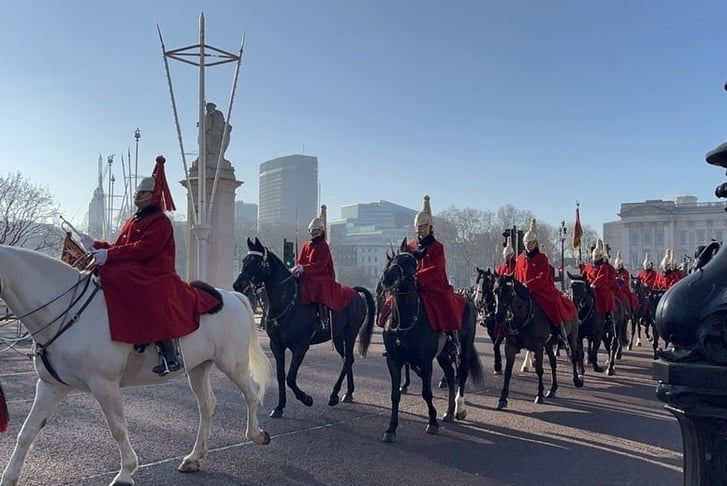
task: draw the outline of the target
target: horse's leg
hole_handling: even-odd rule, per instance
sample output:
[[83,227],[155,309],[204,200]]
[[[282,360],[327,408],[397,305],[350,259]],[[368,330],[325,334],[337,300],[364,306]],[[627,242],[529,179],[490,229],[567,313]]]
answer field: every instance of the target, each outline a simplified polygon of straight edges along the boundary
[[128,435],[128,427],[124,413],[120,387],[118,382],[105,380],[89,383],[91,392],[100,405],[109,426],[112,437],[116,440],[121,456],[121,469],[114,478],[111,484],[117,486],[135,484],[132,476],[138,467],[138,458],[131,446]]
[[247,360],[241,360],[230,363],[218,359],[216,362],[218,367],[234,382],[242,393],[247,406],[247,420],[246,437],[254,443],[258,445],[266,445],[270,443],[270,437],[268,433],[260,428],[257,416],[257,409],[259,405],[258,394],[260,390],[260,386],[254,380],[251,374]]
[[597,337],[589,336],[588,340],[589,344],[589,354],[588,352],[589,361],[592,365],[594,371],[600,373],[604,372],[604,368],[598,364],[598,353],[603,336],[604,335],[602,330],[598,331],[597,329]]
[[494,362],[494,374],[498,375],[502,374],[502,360],[501,345],[503,341],[502,337],[493,340]]
[[285,379],[285,368],[286,362],[285,347],[274,340],[270,338],[270,347],[276,363],[276,375],[278,387],[278,405],[270,412],[270,417],[275,418],[279,418],[283,416],[283,412],[287,402]]
[[658,359],[658,348],[659,334],[658,330],[655,325],[654,327],[653,325],[653,338],[652,343],[653,355],[653,359],[656,360]]
[[532,364],[532,360],[531,353],[530,351],[526,349],[524,355],[524,359],[520,369],[521,372],[528,372],[530,369],[530,365]]
[[422,374],[422,390],[421,395],[427,405],[428,413],[428,423],[425,431],[430,434],[438,434],[439,428],[436,409],[433,404],[432,380],[433,368],[433,361],[431,358],[423,360],[421,368]]
[[584,383],[583,377],[584,371],[582,340],[578,335],[579,327],[577,320],[572,323],[572,327],[568,335],[568,339],[569,345],[572,351],[571,356],[573,379],[574,386],[577,388],[583,387]]
[[453,367],[451,356],[445,354],[444,356],[441,355],[437,357],[437,360],[444,373],[444,380],[446,380],[448,391],[448,404],[446,412],[443,414],[442,419],[445,422],[453,422],[455,417],[456,402],[455,401],[455,371]]
[[[556,354],[554,351],[554,347],[547,343],[546,342],[544,349],[548,357],[550,366],[552,379],[551,380],[551,386],[549,390],[545,395],[545,397],[550,398],[555,398],[558,387],[557,377],[556,370]],[[571,355],[575,354],[571,348]],[[561,325],[566,325],[565,323]]]
[[501,410],[507,408],[509,389],[509,385],[515,360],[515,356],[517,351],[513,345],[505,341],[505,351],[506,363],[502,390],[497,406],[497,410]]
[[68,393],[70,389],[64,386],[47,383],[39,379],[36,384],[36,392],[34,401],[30,411],[18,435],[16,446],[0,481],[1,486],[12,486],[16,485],[20,476],[25,459],[30,448],[38,433],[46,425],[46,420],[55,410],[58,404]]
[[465,389],[471,362],[472,359],[477,359],[476,352],[474,348],[474,342],[468,343],[463,346],[464,349],[460,360],[455,379],[457,383],[457,387],[455,399],[455,418],[458,420],[463,420],[466,418],[467,414],[464,397]]
[[410,368],[408,364],[404,364],[404,370],[403,368],[404,378],[404,382],[400,387],[400,391],[403,395],[408,393],[408,388],[411,382],[410,379]]
[[607,376],[613,376],[615,372],[614,371],[615,361],[617,349],[617,343],[618,337],[614,328],[612,330],[604,333],[603,343],[606,350],[608,356],[607,371]]
[[334,340],[334,345],[336,350],[343,360],[343,365],[338,377],[333,387],[328,404],[330,406],[336,406],[339,402],[339,393],[341,389],[344,378],[347,378],[347,392],[344,396],[344,402],[352,402],[354,387],[352,368],[354,360],[353,351],[354,353],[355,334],[352,339],[347,336],[345,343],[339,340]]
[[392,358],[387,356],[387,366],[389,371],[391,382],[391,411],[389,425],[383,436],[383,441],[389,443],[396,442],[396,432],[398,425],[398,413],[401,394],[400,385],[401,387],[401,381],[402,367],[403,363],[399,362],[395,362]]
[[178,469],[181,472],[199,472],[201,460],[206,457],[209,445],[208,443],[211,420],[217,401],[215,396],[211,388],[209,378],[209,371],[212,361],[206,361],[188,371],[189,377],[189,384],[196,397],[200,419],[197,436],[193,449],[183,460]]
[[305,405],[309,407],[313,405],[313,398],[300,389],[297,384],[297,374],[305,355],[309,348],[309,346],[299,347],[293,350],[291,361],[286,381],[287,385],[293,392],[296,398],[302,402]]
[[538,389],[536,397],[533,403],[540,404],[544,403],[544,394],[543,373],[544,375],[543,361],[544,345],[539,345],[536,349],[534,353],[535,359],[535,371],[538,378]]

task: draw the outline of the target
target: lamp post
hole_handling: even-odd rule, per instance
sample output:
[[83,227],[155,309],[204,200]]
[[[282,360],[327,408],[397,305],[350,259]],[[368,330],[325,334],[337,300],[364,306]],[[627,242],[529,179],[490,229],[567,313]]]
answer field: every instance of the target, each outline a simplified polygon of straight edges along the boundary
[[565,225],[565,221],[563,220],[560,227],[559,234],[561,245],[561,256],[560,275],[561,291],[565,293],[565,282],[564,259],[564,245],[567,235],[567,229]]
[[138,184],[138,151],[139,141],[141,137],[141,130],[137,127],[134,133],[135,143],[135,156],[134,179],[134,187],[132,193],[135,192],[136,188]]

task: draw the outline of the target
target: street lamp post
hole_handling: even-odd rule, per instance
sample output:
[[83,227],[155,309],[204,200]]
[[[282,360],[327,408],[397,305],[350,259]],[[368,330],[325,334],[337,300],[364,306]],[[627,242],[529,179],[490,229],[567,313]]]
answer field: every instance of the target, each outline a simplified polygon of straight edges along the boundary
[[567,233],[567,229],[565,225],[565,221],[563,220],[560,227],[559,234],[561,245],[561,263],[560,267],[561,287],[561,291],[565,293],[565,281],[564,258],[564,244],[566,239]]

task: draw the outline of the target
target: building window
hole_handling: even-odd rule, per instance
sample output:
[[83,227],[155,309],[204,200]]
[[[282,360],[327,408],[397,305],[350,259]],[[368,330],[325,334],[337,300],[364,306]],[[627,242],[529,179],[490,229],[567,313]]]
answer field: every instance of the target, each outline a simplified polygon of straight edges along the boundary
[[650,245],[651,243],[651,235],[650,231],[644,231],[643,233],[642,240],[644,245]]
[[632,231],[631,233],[630,231],[631,244],[634,245],[638,245],[639,243],[639,235],[636,231]]
[[702,229],[696,231],[696,243],[697,245],[706,243],[706,230]]
[[685,230],[680,230],[679,233],[679,244],[684,245],[688,244],[687,243],[687,231]]
[[723,231],[721,230],[716,230],[714,234],[714,239],[721,242],[723,241]]
[[655,233],[655,244],[659,245],[663,245],[664,243],[664,234],[663,229],[657,229]]

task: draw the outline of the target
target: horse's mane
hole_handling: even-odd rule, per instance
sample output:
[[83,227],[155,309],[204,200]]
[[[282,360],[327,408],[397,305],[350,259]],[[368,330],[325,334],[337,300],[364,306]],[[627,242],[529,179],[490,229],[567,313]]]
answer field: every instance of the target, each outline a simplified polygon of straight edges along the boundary
[[81,272],[77,269],[59,259],[38,251],[19,247],[4,245],[0,245],[0,252],[8,254],[15,258],[19,258],[24,262],[34,267],[42,267],[45,273],[49,268],[65,275],[78,277]]

